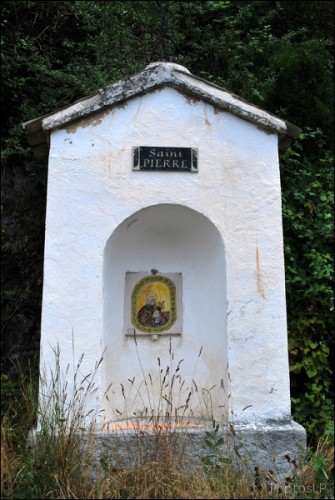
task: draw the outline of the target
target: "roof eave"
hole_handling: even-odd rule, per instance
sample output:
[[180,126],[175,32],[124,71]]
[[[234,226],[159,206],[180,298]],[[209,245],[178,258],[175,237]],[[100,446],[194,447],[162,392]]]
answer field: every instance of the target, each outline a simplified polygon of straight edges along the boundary
[[157,89],[163,86],[170,86],[197,99],[210,103],[215,107],[232,113],[255,124],[259,127],[271,133],[276,133],[279,137],[279,149],[286,149],[292,140],[300,134],[300,129],[282,119],[263,110],[231,93],[224,89],[193,75],[185,68],[179,65],[171,63],[152,63],[142,72],[109,85],[88,97],[79,100],[69,106],[22,124],[28,136],[28,141],[34,151],[35,156],[40,156],[48,153],[50,132],[54,129],[63,127],[69,123],[110,107],[116,106],[129,99]]

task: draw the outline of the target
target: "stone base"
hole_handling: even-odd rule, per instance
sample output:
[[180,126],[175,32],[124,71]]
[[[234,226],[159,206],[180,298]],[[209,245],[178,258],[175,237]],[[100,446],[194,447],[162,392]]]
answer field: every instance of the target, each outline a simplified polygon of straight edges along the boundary
[[[267,477],[269,481],[276,481],[281,482],[293,474],[295,468],[300,462],[306,447],[306,433],[303,427],[294,422],[281,423],[275,422],[264,424],[249,424],[230,426],[226,430],[215,433],[211,427],[193,427],[168,429],[162,428],[148,430],[140,427],[129,429],[96,431],[91,435],[84,433],[84,441],[93,443],[95,459],[99,462],[101,459],[113,469],[131,468],[144,463],[157,462],[161,460],[174,466],[188,468],[204,467],[203,459],[212,455],[212,461],[220,457],[227,460],[221,461],[223,467],[234,465],[241,474],[249,476],[253,479],[258,476]],[[223,443],[215,449],[206,444],[206,438],[211,439],[211,435],[216,441],[223,436]],[[211,432],[210,436],[205,432]]]

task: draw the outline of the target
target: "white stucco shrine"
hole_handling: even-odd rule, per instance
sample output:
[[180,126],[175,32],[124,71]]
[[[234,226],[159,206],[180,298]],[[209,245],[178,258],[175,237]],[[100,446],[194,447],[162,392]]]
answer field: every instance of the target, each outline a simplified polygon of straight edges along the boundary
[[[95,372],[94,387],[86,399],[87,426],[93,418],[101,433],[168,416],[195,429],[214,418],[223,428],[232,425],[245,436],[267,436],[276,453],[295,452],[305,444],[304,429],[291,420],[280,177],[278,149],[285,149],[300,132],[298,128],[219,87],[192,74],[185,67],[172,63],[157,62],[149,65],[140,73],[112,84],[65,108],[23,124],[36,156],[49,155],[40,366],[47,384],[55,362],[55,348],[59,345],[59,362],[69,393],[73,390],[74,373],[80,360],[80,379]],[[42,404],[46,387],[39,396]]]

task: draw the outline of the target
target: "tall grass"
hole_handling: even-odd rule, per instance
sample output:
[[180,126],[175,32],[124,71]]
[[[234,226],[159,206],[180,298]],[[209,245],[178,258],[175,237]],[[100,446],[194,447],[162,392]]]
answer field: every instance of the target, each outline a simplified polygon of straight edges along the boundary
[[[126,466],[106,452],[96,456],[96,434],[93,426],[84,432],[86,415],[84,411],[86,398],[94,388],[94,373],[85,377],[79,377],[81,359],[78,363],[74,383],[74,390],[69,400],[67,383],[61,379],[59,364],[57,363],[48,394],[47,405],[39,408],[39,430],[31,440],[29,433],[35,425],[38,412],[37,397],[37,382],[31,373],[21,375],[16,395],[2,417],[1,434],[1,497],[10,499],[58,498],[117,499],[139,498],[162,499],[190,499],[296,498],[333,498],[333,446],[331,433],[320,440],[316,450],[308,449],[302,465],[293,464],[294,473],[291,479],[284,484],[279,485],[275,478],[263,477],[257,472],[252,480],[237,473],[230,461],[219,455],[217,425],[213,426],[212,433],[207,435],[208,455],[203,466],[190,470],[181,445],[180,434],[174,432],[174,428],[166,424],[177,418],[172,401],[172,390],[179,372],[180,362],[162,371],[162,401],[159,408],[165,410],[154,414],[150,435],[154,438],[155,446],[150,448],[150,453],[143,452],[143,448],[132,447],[129,451],[133,456],[133,465]],[[140,444],[146,436],[140,426],[133,426]],[[150,378],[146,378],[148,391],[150,391]]]
[[[111,409],[110,413],[114,413],[115,417],[112,422],[112,428],[116,427],[117,422],[133,424],[133,426],[147,422],[147,428],[173,428],[186,426],[192,422],[203,422],[211,418],[213,413],[210,390],[205,390],[196,384],[196,372],[198,361],[202,353],[202,347],[200,348],[191,377],[187,382],[182,375],[183,359],[176,361],[170,337],[166,367],[161,359],[157,356],[157,364],[152,373],[146,373],[143,367],[136,337],[134,335],[134,343],[141,374],[141,378],[137,381],[135,377],[127,380],[125,384],[120,383],[121,400],[123,400],[123,407]],[[107,388],[105,396],[109,401]],[[105,428],[110,427],[107,420]]]

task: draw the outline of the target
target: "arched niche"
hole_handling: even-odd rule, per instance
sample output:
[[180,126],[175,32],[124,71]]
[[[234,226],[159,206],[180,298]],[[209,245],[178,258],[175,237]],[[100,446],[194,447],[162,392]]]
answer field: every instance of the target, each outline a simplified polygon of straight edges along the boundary
[[[227,393],[226,273],[224,244],[221,235],[213,223],[202,214],[182,205],[160,204],[141,209],[125,220],[114,230],[105,247],[104,262],[103,297],[104,301],[103,316],[103,387],[105,391],[110,386],[104,408],[106,419],[128,418],[134,414],[139,415],[146,406],[152,413],[161,392],[161,381],[168,364],[171,377],[179,362],[179,385],[183,379],[183,394],[174,394],[180,404],[191,390],[192,396],[189,402],[189,414],[206,418],[213,414],[218,418],[224,418]],[[183,320],[180,334],[170,335],[168,331],[163,335],[136,335],[136,343],[132,335],[127,335],[126,318],[129,305],[126,299],[126,277],[129,273],[150,274],[152,269],[158,271],[158,276],[172,276],[176,273],[181,276],[181,286],[178,298],[178,314]],[[179,391],[177,384],[174,390]]]

